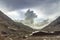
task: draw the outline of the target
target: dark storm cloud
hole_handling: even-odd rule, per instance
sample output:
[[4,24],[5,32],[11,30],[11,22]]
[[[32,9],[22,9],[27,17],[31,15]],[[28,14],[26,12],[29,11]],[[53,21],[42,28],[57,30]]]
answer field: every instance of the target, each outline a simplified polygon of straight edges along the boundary
[[[14,9],[18,9],[21,8],[19,9],[26,8],[27,8],[35,6],[40,6],[44,5],[44,6],[50,4],[54,2],[57,2],[57,0],[0,0],[3,1],[5,3],[7,3],[5,4],[9,7],[8,8]],[[48,3],[49,4],[47,4],[47,3]]]
[[42,2],[42,0],[1,0],[0,1],[3,1],[5,3],[7,3],[5,4],[9,7],[8,8],[14,9],[18,9],[21,8],[19,9],[26,8],[34,6],[37,6],[35,5]]
[[32,8],[36,7],[36,9],[40,7],[43,8],[43,12],[44,10],[46,15],[47,13],[49,15],[54,13],[58,10],[59,10],[60,5],[59,7],[58,3],[59,5],[60,3],[59,4],[60,0],[4,0],[0,0],[0,3],[2,1],[2,3],[5,3],[7,8],[11,10],[22,9],[26,8],[24,9],[28,8]]

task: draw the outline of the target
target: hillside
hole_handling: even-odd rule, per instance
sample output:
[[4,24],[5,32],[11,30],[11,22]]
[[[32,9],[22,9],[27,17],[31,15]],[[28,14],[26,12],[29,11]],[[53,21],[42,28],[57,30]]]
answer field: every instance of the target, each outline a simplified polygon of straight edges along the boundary
[[57,19],[52,22],[48,25],[38,32],[32,33],[31,37],[30,37],[26,40],[60,40],[60,17],[57,18]]
[[58,17],[58,18],[45,27],[41,30],[43,31],[47,31],[49,32],[56,31],[60,31],[60,17]]
[[16,39],[21,38],[29,34],[34,31],[33,29],[21,23],[14,22],[12,19],[7,16],[2,12],[0,10],[0,37],[1,35],[0,40],[2,36],[2,39],[5,38],[10,40],[11,38],[15,40]]

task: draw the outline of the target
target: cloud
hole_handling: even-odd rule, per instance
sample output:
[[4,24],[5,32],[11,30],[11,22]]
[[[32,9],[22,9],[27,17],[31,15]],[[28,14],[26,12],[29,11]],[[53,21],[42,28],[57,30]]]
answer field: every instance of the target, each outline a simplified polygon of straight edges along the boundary
[[30,22],[28,23],[32,23],[30,24],[34,23],[34,18],[37,18],[36,12],[35,14],[33,10],[32,12],[29,8],[25,14],[25,20],[28,21]]
[[[0,0],[0,10],[1,10],[6,13],[6,15],[7,15],[13,19],[18,19],[16,20],[24,19],[25,18],[24,13],[25,13],[27,9],[32,9],[34,12],[35,13],[38,15],[37,19],[35,19],[39,21],[49,18],[51,22],[53,20],[57,17],[55,16],[60,16],[60,0]],[[7,12],[8,12],[9,13],[7,13]],[[36,28],[37,28],[37,27],[36,26]],[[41,28],[41,27],[40,26],[40,28]]]
[[24,13],[26,13],[20,10],[17,10],[13,11],[4,13],[12,19],[15,20],[24,20],[25,16]]
[[[3,6],[4,9],[5,8],[6,9],[7,7],[7,10],[12,11],[16,10],[20,10],[24,9],[33,8],[34,10],[37,9],[37,11],[41,11],[38,13],[36,13],[40,15],[41,14],[43,15],[38,17],[42,18],[41,17],[43,16],[46,17],[56,14],[56,13],[59,14],[60,13],[59,9],[60,11],[60,0],[0,0],[0,4],[5,4],[0,6]],[[42,10],[42,13],[41,12]],[[20,13],[19,12],[19,14],[20,14]],[[1,8],[2,8],[2,7],[1,7]]]
[[1,3],[5,3],[8,8],[15,9],[20,9],[18,8],[22,9],[25,8],[29,8],[33,7],[40,6],[46,7],[47,5],[47,7],[54,3],[56,3],[60,0],[56,1],[58,0],[0,0],[1,1],[3,2]]

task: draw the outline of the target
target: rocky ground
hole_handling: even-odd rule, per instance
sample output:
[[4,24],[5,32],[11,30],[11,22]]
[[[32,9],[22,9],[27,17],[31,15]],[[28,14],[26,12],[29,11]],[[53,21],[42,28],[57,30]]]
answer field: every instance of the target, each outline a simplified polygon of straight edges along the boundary
[[0,40],[60,40],[60,35],[56,36],[31,36],[26,38],[24,37],[16,37],[18,36],[14,37],[6,37],[0,36]]
[[53,36],[55,37],[51,36],[53,37],[48,36],[40,37],[42,36],[38,37],[31,37],[26,39],[29,40],[60,40],[60,36]]

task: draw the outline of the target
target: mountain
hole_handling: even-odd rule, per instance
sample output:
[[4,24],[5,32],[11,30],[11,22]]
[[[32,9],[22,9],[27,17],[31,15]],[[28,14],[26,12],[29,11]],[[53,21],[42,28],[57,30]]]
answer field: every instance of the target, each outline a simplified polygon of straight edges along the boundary
[[58,18],[45,27],[40,31],[43,31],[51,32],[56,31],[60,31],[60,17],[58,17]]
[[10,18],[1,11],[0,12],[0,38],[3,37],[8,38],[9,36],[9,39],[12,38],[14,39],[17,38],[15,39],[20,38],[29,34],[34,31],[33,29],[28,26],[24,25],[25,24],[15,22]]

